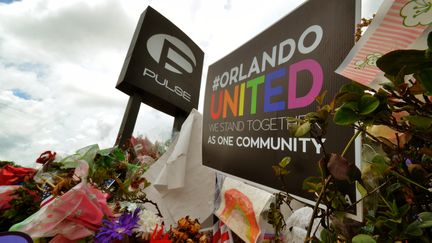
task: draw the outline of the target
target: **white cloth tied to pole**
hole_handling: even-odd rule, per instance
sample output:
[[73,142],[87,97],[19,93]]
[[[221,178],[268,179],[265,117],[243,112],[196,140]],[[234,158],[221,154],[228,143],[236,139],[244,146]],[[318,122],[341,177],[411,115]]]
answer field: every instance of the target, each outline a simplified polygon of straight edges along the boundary
[[212,215],[213,210],[215,187],[215,173],[210,169],[202,165],[202,115],[194,108],[182,126],[179,134],[161,158],[154,163],[144,175],[152,184],[145,191],[149,199],[157,203],[163,215],[164,219],[166,225],[175,225],[177,220],[188,215],[192,218],[197,218],[202,222]]
[[[188,118],[182,126],[181,131],[177,139],[174,144],[174,149],[166,160],[162,169],[160,173],[156,179],[154,185],[159,191],[181,188],[185,186],[185,181],[186,171],[188,156],[189,149],[198,149],[196,148],[189,148],[191,143],[197,144],[201,145],[201,138],[198,144],[196,141],[191,141],[192,137],[193,129],[195,126],[196,130],[202,131],[202,117],[197,110],[193,110]],[[193,155],[189,155],[189,158],[194,157]]]

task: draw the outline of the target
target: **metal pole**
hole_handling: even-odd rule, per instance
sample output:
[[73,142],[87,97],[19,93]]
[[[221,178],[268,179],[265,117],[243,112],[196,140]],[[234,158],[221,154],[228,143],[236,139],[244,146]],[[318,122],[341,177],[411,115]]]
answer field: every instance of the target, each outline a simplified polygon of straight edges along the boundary
[[174,118],[174,122],[172,132],[172,136],[173,138],[176,133],[180,132],[182,124],[183,124],[186,119],[188,115],[188,113],[182,112],[177,112]]
[[142,100],[140,95],[136,93],[134,93],[134,94],[130,96],[123,118],[119,131],[115,145],[117,145],[123,148],[124,148],[128,140],[131,138],[136,122],[140,107]]

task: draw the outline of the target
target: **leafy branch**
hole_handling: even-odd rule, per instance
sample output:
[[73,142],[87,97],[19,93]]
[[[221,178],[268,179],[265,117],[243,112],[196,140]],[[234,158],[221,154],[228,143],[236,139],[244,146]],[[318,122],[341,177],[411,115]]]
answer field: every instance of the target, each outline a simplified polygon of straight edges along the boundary
[[[400,240],[413,240],[428,243],[432,237],[432,213],[424,210],[432,210],[432,102],[430,98],[432,94],[432,33],[428,37],[428,50],[399,50],[388,53],[378,59],[377,66],[383,71],[390,82],[382,84],[377,91],[356,83],[351,83],[343,86],[330,104],[323,104],[325,93],[317,97],[317,111],[308,113],[303,119],[292,119],[299,123],[291,128],[291,133],[296,136],[310,135],[322,146],[323,156],[318,162],[321,177],[309,177],[304,180],[303,188],[318,195],[308,227],[305,242],[319,242],[315,236],[316,228],[311,238],[313,222],[316,218],[321,218],[321,225],[326,229],[322,231],[321,239],[325,242],[341,239],[356,242],[392,242]],[[354,127],[357,131],[340,155],[327,153],[321,138],[325,137],[330,118],[338,125]],[[368,140],[377,152],[372,158],[365,158],[363,172],[344,157],[355,138],[361,134],[364,141]],[[366,205],[365,212],[366,217],[362,224],[342,225],[345,230],[332,219],[341,218],[345,220],[345,213],[363,200]],[[363,197],[348,206],[344,201],[343,194],[336,184],[342,181],[352,183],[356,181]],[[286,160],[273,167],[280,180],[290,173],[287,167],[291,159]],[[319,204],[324,204],[326,208],[320,215]]]

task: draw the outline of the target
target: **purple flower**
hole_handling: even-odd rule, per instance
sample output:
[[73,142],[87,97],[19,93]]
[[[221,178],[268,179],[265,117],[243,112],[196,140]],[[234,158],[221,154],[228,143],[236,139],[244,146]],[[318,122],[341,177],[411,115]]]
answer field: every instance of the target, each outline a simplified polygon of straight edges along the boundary
[[95,242],[110,242],[116,239],[121,241],[125,235],[131,236],[133,234],[133,230],[136,226],[139,219],[139,215],[140,208],[137,208],[133,213],[125,212],[117,219],[109,220],[105,219],[102,221],[103,225],[99,228],[99,232],[95,235]]
[[406,159],[405,162],[406,166],[408,166],[412,164],[413,164],[411,160],[410,159]]

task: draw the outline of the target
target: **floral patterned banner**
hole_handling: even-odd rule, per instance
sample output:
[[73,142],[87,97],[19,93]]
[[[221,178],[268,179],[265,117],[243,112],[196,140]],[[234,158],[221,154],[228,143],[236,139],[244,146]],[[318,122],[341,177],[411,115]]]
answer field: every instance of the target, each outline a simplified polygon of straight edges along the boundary
[[380,76],[383,77],[382,73],[376,66],[376,60],[384,54],[397,49],[405,49],[414,48],[415,41],[427,32],[426,30],[432,22],[432,0],[385,0],[378,11],[371,24],[365,33],[353,48],[343,62],[336,71],[336,73],[365,85],[370,85],[374,80],[376,84]]

